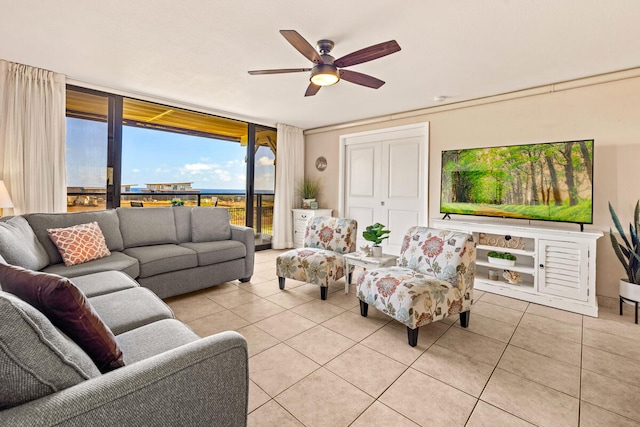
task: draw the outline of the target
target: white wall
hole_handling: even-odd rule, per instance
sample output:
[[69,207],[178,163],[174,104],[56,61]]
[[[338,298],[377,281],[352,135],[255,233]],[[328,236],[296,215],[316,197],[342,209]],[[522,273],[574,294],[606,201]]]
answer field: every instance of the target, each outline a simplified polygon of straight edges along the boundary
[[[640,69],[525,91],[520,93],[450,106],[445,106],[410,114],[399,114],[393,117],[371,119],[368,124],[360,123],[306,131],[305,168],[308,174],[323,179],[323,191],[319,199],[320,206],[338,210],[339,135],[426,121],[430,122],[429,218],[439,217],[440,165],[440,152],[446,149],[493,146],[582,139],[591,138],[595,139],[594,160],[594,224],[586,228],[606,232],[598,242],[597,269],[597,294],[605,297],[618,298],[617,282],[625,274],[610,246],[608,231],[612,224],[606,203],[611,202],[625,224],[631,221],[634,206],[640,195]],[[314,166],[316,158],[321,155],[327,157],[328,165],[324,172],[317,171]],[[577,225],[539,222],[535,225],[577,229]],[[601,299],[601,303],[613,304],[613,300]]]

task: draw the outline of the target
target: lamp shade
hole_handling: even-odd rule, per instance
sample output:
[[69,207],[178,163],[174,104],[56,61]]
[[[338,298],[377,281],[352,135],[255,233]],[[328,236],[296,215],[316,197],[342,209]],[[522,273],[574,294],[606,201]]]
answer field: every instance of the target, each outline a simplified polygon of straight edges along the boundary
[[320,86],[325,86],[332,85],[338,82],[340,79],[338,71],[336,67],[330,64],[317,64],[313,69],[311,73],[310,80],[313,84]]
[[13,207],[13,203],[5,184],[4,181],[0,180],[0,208],[11,208]]

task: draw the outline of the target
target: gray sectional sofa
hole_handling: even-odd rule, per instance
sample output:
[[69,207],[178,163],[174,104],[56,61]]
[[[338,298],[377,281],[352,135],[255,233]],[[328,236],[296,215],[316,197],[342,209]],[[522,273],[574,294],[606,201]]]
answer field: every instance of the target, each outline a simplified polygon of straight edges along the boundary
[[[185,325],[174,318],[172,311],[161,299],[237,279],[247,281],[253,273],[254,237],[252,229],[230,225],[227,209],[177,207],[173,208],[120,208],[113,210],[77,213],[33,214],[4,219],[0,225],[0,262],[66,277],[78,288],[110,331],[121,349],[125,365],[107,373],[101,373],[87,353],[57,328],[42,312],[13,295],[0,289],[0,425],[23,426],[150,425],[246,425],[248,397],[248,359],[246,342],[241,335],[230,331],[201,339]],[[47,228],[62,228],[93,221],[98,223],[112,255],[67,267],[47,233]]]
[[178,426],[246,426],[248,397],[248,359],[246,341],[239,333],[225,332],[201,339],[186,326],[174,318],[170,308],[155,295],[121,272],[107,271],[70,279],[85,295],[102,320],[112,331],[122,351],[125,366],[103,374],[80,347],[57,329],[42,313],[13,295],[0,290],[0,426]]
[[[112,210],[70,213],[38,213],[23,215],[37,237],[37,242],[26,242],[22,240],[0,242],[0,253],[9,263],[70,278],[97,272],[114,270],[124,272],[163,298],[190,292],[234,280],[249,281],[253,273],[255,244],[254,233],[251,228],[231,225],[228,210],[223,208],[193,207],[162,207],[158,208],[119,208]],[[65,266],[58,250],[48,235],[47,229],[67,227],[97,221],[112,255],[107,257],[71,266]],[[28,256],[31,261],[28,266],[22,261]]]

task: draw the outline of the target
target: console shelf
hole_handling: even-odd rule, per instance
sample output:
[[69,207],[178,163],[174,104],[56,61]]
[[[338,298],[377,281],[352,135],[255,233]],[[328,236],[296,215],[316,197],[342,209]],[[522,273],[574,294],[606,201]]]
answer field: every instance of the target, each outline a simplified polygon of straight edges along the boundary
[[533,267],[525,267],[517,265],[513,266],[502,266],[494,264],[484,261],[476,261],[476,266],[482,266],[492,270],[496,270],[504,271],[508,270],[531,275],[535,275],[535,271]]
[[500,247],[485,245],[478,244],[476,247],[480,250],[494,251],[498,250],[500,251],[512,253],[512,254],[517,255],[531,256],[531,257],[535,256],[535,252],[534,251],[530,251]]
[[[494,222],[479,222],[434,219],[431,224],[436,228],[466,232],[473,235],[476,242],[476,270],[474,287],[480,290],[591,316],[598,317],[598,308],[595,287],[596,240],[603,235],[599,232],[581,232],[555,228],[502,224]],[[488,262],[487,254],[492,251],[508,252],[516,256],[515,266],[504,266]],[[521,282],[512,284],[502,277],[506,270],[519,273]]]

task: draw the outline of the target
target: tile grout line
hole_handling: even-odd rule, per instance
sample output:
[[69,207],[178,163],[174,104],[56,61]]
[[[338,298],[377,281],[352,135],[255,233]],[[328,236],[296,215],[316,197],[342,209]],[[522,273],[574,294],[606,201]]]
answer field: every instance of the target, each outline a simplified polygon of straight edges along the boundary
[[532,424],[527,420],[502,408],[500,408],[492,404],[481,399],[484,392],[487,386],[494,374],[507,349],[510,344],[513,337],[523,318],[530,303],[528,303],[527,306],[520,317],[519,321],[504,348],[489,377],[478,396],[475,404],[467,419],[465,425],[468,423],[476,408],[477,408],[478,402],[482,401],[483,402],[513,416],[526,422]]

